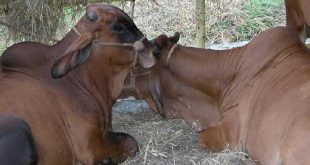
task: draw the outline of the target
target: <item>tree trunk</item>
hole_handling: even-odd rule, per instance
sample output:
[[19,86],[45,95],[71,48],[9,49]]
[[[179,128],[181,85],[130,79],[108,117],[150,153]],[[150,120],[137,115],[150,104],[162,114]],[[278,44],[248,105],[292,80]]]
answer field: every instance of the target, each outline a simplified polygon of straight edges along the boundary
[[196,0],[196,10],[195,8],[196,14],[196,47],[204,48],[205,46],[205,0]]
[[134,17],[134,12],[135,4],[135,0],[131,0],[131,11],[130,15],[133,20]]

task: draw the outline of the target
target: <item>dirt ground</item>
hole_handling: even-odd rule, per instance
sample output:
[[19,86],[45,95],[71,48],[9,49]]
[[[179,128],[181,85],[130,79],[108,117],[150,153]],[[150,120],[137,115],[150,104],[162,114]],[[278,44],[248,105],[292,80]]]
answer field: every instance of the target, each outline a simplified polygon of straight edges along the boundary
[[227,149],[219,153],[214,153],[200,148],[197,143],[197,133],[192,130],[183,120],[176,119],[172,120],[167,120],[151,110],[145,102],[132,99],[121,101],[116,103],[113,109],[113,127],[114,131],[127,133],[133,136],[138,142],[140,150],[135,157],[129,159],[122,164],[125,165],[254,165],[255,161],[251,160],[247,154],[237,150],[232,151]]

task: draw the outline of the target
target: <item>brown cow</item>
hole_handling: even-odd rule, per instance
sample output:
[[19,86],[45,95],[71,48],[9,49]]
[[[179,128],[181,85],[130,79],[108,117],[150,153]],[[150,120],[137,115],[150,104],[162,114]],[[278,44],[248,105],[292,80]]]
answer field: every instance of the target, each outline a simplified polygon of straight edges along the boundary
[[[111,121],[111,109],[113,104],[123,88],[123,82],[133,64],[137,62],[144,67],[151,67],[155,62],[151,46],[129,17],[121,10],[112,6],[97,4],[93,4],[86,7],[86,13],[76,25],[60,42],[53,46],[49,46],[37,43],[26,42],[17,44],[7,49],[0,58],[1,67],[0,78],[0,112],[16,116],[26,121],[31,128],[38,155],[38,163],[42,165],[65,165],[78,163],[88,165],[98,164],[103,159],[106,164],[122,162],[137,151],[138,147],[134,138],[127,134],[112,132]],[[61,79],[53,79],[52,77]]]
[[302,42],[306,41],[304,40],[310,37],[310,9],[309,11],[310,4],[310,0],[285,0],[286,9],[287,25],[290,28],[299,36]]
[[183,119],[199,132],[198,141],[201,147],[215,151],[220,151],[227,145],[232,148],[239,147],[249,152],[252,157],[259,160],[262,165],[278,165],[282,164],[293,165],[309,164],[310,160],[309,154],[310,148],[310,53],[294,34],[286,27],[278,27],[263,32],[255,38],[246,46],[229,50],[216,50],[192,48],[179,45],[175,46],[174,42],[169,42],[167,36],[160,36],[155,41],[162,49],[162,56],[159,63],[152,70],[136,70],[137,77],[135,81],[128,79],[126,83],[137,88],[126,89],[122,92],[124,96],[130,93],[139,98],[151,100],[151,105],[156,106],[156,111],[168,118],[179,118]]

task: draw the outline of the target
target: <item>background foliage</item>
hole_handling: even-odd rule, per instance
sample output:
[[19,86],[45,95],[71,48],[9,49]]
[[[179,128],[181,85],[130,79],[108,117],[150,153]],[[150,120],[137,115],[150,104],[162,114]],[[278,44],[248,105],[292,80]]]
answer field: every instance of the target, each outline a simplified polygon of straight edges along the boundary
[[[52,44],[61,39],[76,22],[85,11],[84,7],[87,1],[92,2],[103,1],[117,6],[129,13],[131,9],[130,1],[94,0],[2,0],[0,3],[0,53],[8,46],[14,43],[22,41],[35,41]],[[283,0],[206,0],[206,45],[218,43],[224,43],[249,40],[260,32],[271,27],[281,25],[285,25],[285,17],[284,4]],[[134,21],[143,32],[150,38],[156,37],[160,34],[166,34],[171,35],[178,31],[182,32],[180,43],[193,47],[195,40],[195,0],[136,0],[135,4]]]

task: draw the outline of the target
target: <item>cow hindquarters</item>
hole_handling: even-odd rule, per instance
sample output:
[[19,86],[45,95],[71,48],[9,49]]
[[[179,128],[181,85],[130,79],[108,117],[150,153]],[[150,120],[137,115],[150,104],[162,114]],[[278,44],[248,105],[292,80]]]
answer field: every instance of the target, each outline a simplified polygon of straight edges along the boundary
[[308,117],[304,115],[304,117],[297,119],[297,120],[288,131],[283,142],[281,146],[280,152],[281,158],[281,163],[279,164],[288,165],[300,165],[309,164],[310,160],[310,156],[305,156],[310,153],[310,122]]
[[0,165],[19,165],[21,164],[26,165],[33,165],[37,164],[37,153],[29,125],[23,120],[14,116],[1,114],[0,117]]

